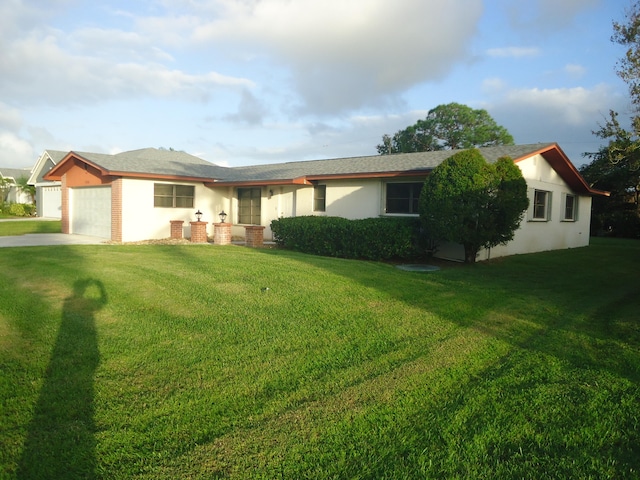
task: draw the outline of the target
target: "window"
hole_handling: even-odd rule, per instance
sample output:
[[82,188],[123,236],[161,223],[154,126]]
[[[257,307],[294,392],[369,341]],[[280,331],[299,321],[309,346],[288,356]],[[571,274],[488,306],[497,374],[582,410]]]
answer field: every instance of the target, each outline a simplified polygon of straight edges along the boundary
[[314,185],[314,199],[313,210],[319,212],[326,212],[326,185]]
[[418,200],[423,183],[415,182],[410,183],[386,183],[386,206],[385,211],[389,214],[418,214]]
[[576,212],[577,214],[577,196],[570,194],[566,194],[564,197],[564,206],[563,221],[575,221],[577,217]]
[[190,208],[193,208],[194,203],[195,187],[187,185],[163,184],[154,184],[154,207]]
[[532,220],[548,220],[549,216],[550,205],[550,201],[551,193],[547,191],[535,190],[534,193],[533,201]]
[[261,221],[261,188],[238,188],[238,223],[243,224],[248,224],[259,225]]

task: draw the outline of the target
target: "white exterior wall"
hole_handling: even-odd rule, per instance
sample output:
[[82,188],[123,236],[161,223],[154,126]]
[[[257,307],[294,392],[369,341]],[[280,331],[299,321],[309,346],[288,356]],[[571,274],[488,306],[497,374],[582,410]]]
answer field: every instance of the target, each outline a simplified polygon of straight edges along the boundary
[[[313,210],[314,198],[314,185],[290,185],[261,187],[261,225],[265,226],[264,235],[265,240],[272,240],[270,225],[273,220],[284,217],[313,215],[330,216],[338,216],[350,219],[357,219],[380,216],[381,210],[382,181],[378,180],[338,180],[319,183],[326,185],[326,212],[317,212]],[[225,192],[220,189],[216,189],[216,194],[224,197],[229,206],[227,212],[229,216],[227,221],[233,222],[232,235],[244,237],[244,225],[237,225],[237,189],[233,188]]]
[[340,181],[326,182],[327,187],[326,194],[326,216],[337,216],[349,219],[360,219],[374,217],[378,217],[381,213],[382,184],[380,180],[344,180]]
[[[563,194],[575,194],[558,174],[540,154],[517,163],[527,182],[529,198],[529,209],[525,214],[519,228],[516,232],[512,241],[505,245],[499,245],[491,249],[480,251],[477,260],[483,260],[510,255],[587,246],[589,242],[591,203],[591,197],[583,195],[577,197],[577,219],[573,221],[563,221],[564,211]],[[532,220],[531,212],[533,207],[533,193],[535,189],[551,192],[551,208],[548,221]],[[435,256],[443,258],[464,260],[464,251],[461,245],[446,244],[441,246]]]
[[[186,182],[167,182],[138,179],[122,179],[122,241],[127,242],[154,239],[169,238],[171,233],[170,226],[170,220],[184,220],[183,233],[184,237],[190,237],[191,233],[190,221],[196,221],[195,212],[199,209],[203,214],[201,220],[210,223],[219,222],[218,214],[223,207],[222,197],[200,183]],[[154,183],[163,183],[195,186],[194,208],[176,208],[154,207]],[[207,225],[207,234],[213,237],[213,225]]]

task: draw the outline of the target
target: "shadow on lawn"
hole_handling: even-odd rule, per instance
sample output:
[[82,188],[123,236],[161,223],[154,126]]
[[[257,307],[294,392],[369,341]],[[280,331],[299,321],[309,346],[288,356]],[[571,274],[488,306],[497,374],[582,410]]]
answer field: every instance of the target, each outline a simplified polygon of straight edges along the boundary
[[107,303],[107,293],[101,281],[93,279],[83,279],[75,282],[72,295],[65,299],[60,326],[30,425],[19,465],[17,477],[21,479],[46,478],[95,478],[96,462],[95,458],[94,393],[94,374],[100,359],[97,342],[94,314]]

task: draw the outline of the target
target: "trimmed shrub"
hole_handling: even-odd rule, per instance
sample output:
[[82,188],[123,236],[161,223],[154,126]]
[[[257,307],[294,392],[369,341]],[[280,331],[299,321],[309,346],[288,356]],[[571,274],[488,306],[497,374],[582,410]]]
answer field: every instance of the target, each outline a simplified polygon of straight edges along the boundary
[[9,214],[15,216],[25,216],[25,211],[24,204],[12,203],[9,208]]
[[375,260],[385,260],[395,258],[416,258],[425,255],[426,250],[422,248],[420,222],[418,218],[371,218],[356,220],[350,220],[340,217],[311,216],[281,218],[271,222],[271,228],[276,244],[285,248],[311,254],[336,257]]

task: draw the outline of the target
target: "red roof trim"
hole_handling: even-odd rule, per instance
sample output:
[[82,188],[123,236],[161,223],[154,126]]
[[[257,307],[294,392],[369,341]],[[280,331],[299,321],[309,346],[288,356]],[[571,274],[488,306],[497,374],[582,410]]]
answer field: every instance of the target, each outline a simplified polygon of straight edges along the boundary
[[575,192],[592,195],[605,196],[609,196],[610,192],[594,189],[590,187],[582,176],[557,143],[541,148],[541,149],[527,154],[522,157],[514,159],[514,163],[530,158],[535,155],[540,154]]

